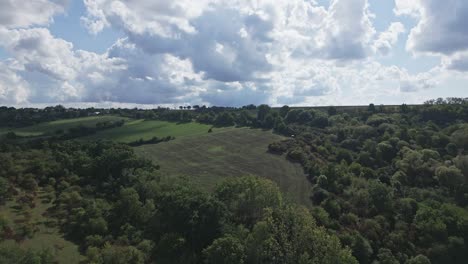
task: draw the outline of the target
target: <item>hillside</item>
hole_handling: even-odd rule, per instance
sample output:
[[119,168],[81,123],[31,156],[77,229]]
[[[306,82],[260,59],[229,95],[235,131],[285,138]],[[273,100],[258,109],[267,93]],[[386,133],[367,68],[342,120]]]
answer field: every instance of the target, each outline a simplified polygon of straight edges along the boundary
[[178,138],[191,135],[192,136],[206,133],[211,126],[192,122],[190,123],[182,123],[180,124],[172,122],[160,121],[146,121],[142,119],[132,120],[126,123],[121,127],[114,128],[100,131],[93,135],[82,138],[85,140],[97,140],[101,139],[108,140],[113,140],[125,143],[141,139],[148,140],[155,136],[160,138],[170,136]]
[[[223,263],[227,256],[231,263],[398,263],[465,264],[468,257],[468,146],[468,99],[451,98],[427,103],[422,106],[378,107],[339,109],[332,107],[325,109],[255,106],[240,109],[216,107],[202,108],[193,111],[162,109],[99,109],[107,115],[76,119],[72,117],[95,114],[96,109],[68,110],[59,107],[57,111],[34,109],[16,111],[9,108],[0,113],[0,121],[12,127],[37,124],[21,128],[0,138],[0,263],[75,263],[81,260],[85,263]],[[11,123],[15,119],[23,120],[17,124]]]
[[309,204],[310,185],[300,165],[287,161],[284,156],[268,153],[268,144],[285,138],[270,132],[257,129],[241,128],[223,128],[215,129],[213,133],[207,133],[189,136],[171,141],[154,145],[147,145],[136,148],[136,153],[142,157],[151,158],[157,164],[161,166],[161,171],[163,175],[190,177],[195,183],[205,188],[210,189],[225,178],[247,175],[253,175],[262,177],[272,180],[278,184],[282,190],[294,200],[305,204]]
[[53,135],[60,131],[65,131],[65,130],[79,126],[91,127],[95,127],[97,123],[108,122],[113,122],[122,120],[126,121],[130,120],[128,118],[116,116],[112,116],[92,116],[79,118],[63,119],[58,120],[49,122],[45,122],[30,126],[19,128],[0,128],[0,135],[10,132],[13,132],[19,136],[26,137],[31,137],[47,135]]

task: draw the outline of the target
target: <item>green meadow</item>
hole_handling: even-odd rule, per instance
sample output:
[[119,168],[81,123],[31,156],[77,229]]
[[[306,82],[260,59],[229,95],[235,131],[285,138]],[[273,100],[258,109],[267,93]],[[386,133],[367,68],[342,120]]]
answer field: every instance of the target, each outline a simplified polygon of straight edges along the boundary
[[77,118],[69,119],[65,119],[54,121],[41,123],[31,126],[20,128],[11,129],[9,128],[0,128],[0,134],[4,134],[10,132],[14,132],[19,136],[26,137],[43,136],[55,134],[58,130],[65,130],[82,125],[80,126],[94,127],[97,123],[109,121],[128,120],[128,118],[113,116],[92,116],[90,117]]
[[310,185],[300,165],[288,161],[284,156],[272,154],[267,151],[269,143],[282,139],[282,137],[267,131],[245,128],[215,128],[212,133],[205,133],[188,136],[171,141],[153,145],[146,145],[135,148],[140,156],[152,159],[155,163],[161,166],[162,175],[181,176],[186,177],[201,187],[211,189],[226,177],[234,177],[248,175],[254,175],[270,179],[277,183],[284,192],[293,200],[305,204],[309,204]]

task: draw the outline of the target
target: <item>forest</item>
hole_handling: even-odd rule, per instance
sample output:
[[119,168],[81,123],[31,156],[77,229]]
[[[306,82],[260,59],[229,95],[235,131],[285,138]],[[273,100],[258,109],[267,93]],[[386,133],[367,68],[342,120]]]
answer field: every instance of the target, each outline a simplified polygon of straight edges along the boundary
[[[267,105],[236,107],[181,106],[175,109],[77,109],[58,106],[41,109],[0,107],[0,263],[67,263],[67,254],[58,249],[27,246],[28,242],[41,237],[46,230],[54,230],[56,236],[76,246],[77,263],[271,263],[331,264],[340,263],[393,264],[468,263],[468,98],[448,98],[428,101],[421,105],[402,105],[394,106],[374,105],[350,107],[271,107]],[[291,200],[275,181],[253,175],[239,175],[220,180],[213,189],[194,185],[190,176],[167,175],[161,171],[162,164],[136,153],[135,148],[169,143],[180,139],[175,133],[162,136],[158,134],[132,141],[122,142],[104,137],[95,140],[93,136],[127,127],[132,120],[157,121],[191,125],[190,129],[204,129],[203,133],[210,134],[227,127],[235,129],[248,128],[281,135],[280,140],[270,142],[263,151],[301,166],[310,189],[307,202],[301,203]],[[36,135],[19,133],[49,122],[62,122],[91,116],[97,117],[92,123],[71,125]],[[199,169],[204,170],[214,160],[207,160]],[[193,134],[191,140],[196,142],[199,134]],[[99,120],[105,117],[113,116],[111,120]],[[186,161],[182,159],[178,163],[183,166]]]

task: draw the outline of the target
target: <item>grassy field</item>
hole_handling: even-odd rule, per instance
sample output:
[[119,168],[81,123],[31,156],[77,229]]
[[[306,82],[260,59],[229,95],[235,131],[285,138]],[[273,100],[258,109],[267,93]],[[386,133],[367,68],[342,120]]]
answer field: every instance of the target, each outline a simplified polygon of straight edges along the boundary
[[[0,207],[0,216],[10,220],[13,228],[15,231],[24,221],[29,221],[36,229],[32,238],[29,238],[18,242],[21,247],[25,249],[42,250],[47,248],[53,253],[58,263],[80,263],[84,258],[79,251],[78,245],[64,239],[63,235],[59,231],[58,227],[52,227],[45,224],[51,220],[43,215],[52,205],[52,202],[45,202],[40,199],[45,193],[40,191],[34,208],[20,208],[16,201],[12,200]],[[5,245],[9,244],[18,243],[13,240],[6,240],[0,243]]]
[[132,121],[127,122],[121,127],[101,131],[91,136],[83,138],[84,140],[103,139],[107,139],[127,143],[141,139],[148,140],[155,136],[160,138],[162,137],[173,136],[177,138],[188,136],[194,136],[207,133],[207,132],[211,126],[197,123],[184,123],[180,124],[163,121],[132,120]]
[[190,177],[192,181],[206,189],[211,189],[224,178],[248,175],[254,175],[270,179],[276,182],[287,196],[293,200],[308,205],[309,203],[310,186],[301,166],[287,161],[284,156],[267,153],[267,147],[270,142],[283,139],[282,137],[262,130],[243,128],[224,128],[222,129],[214,129],[214,133],[206,133],[193,136],[188,136],[171,141],[154,145],[147,145],[136,148],[136,152],[143,157],[150,158],[161,166],[161,172],[165,175]]
[[64,130],[81,125],[86,126],[93,127],[100,122],[109,121],[128,120],[128,118],[121,117],[115,116],[94,116],[90,117],[77,118],[69,119],[65,119],[49,122],[42,123],[32,126],[22,128],[14,129],[0,128],[0,135],[11,131],[16,133],[18,136],[29,137],[46,135],[50,135],[55,133],[58,129]]
[[184,123],[180,124],[163,121],[146,121],[142,119],[138,120],[115,116],[94,116],[92,117],[70,119],[66,119],[50,122],[42,123],[32,126],[16,129],[0,128],[0,135],[4,134],[11,131],[22,137],[30,137],[52,135],[58,130],[64,130],[81,125],[83,126],[94,127],[98,122],[125,120],[125,124],[121,127],[112,128],[100,131],[93,135],[80,138],[83,140],[99,140],[97,139],[113,140],[126,143],[142,139],[147,140],[153,137],[163,137],[172,136],[177,138],[189,135],[197,135],[206,133],[211,126],[197,123]]
[[246,175],[255,175],[268,178],[278,183],[282,190],[290,195],[291,199],[305,204],[309,202],[310,186],[300,165],[289,162],[284,157],[268,153],[267,148],[269,143],[282,139],[282,137],[266,131],[244,128],[216,128],[213,133],[207,133],[211,126],[197,123],[185,123],[181,124],[163,121],[132,120],[114,116],[97,116],[82,118],[61,120],[52,122],[44,123],[29,127],[13,130],[17,134],[23,136],[37,136],[54,134],[57,129],[65,130],[79,125],[92,126],[99,122],[125,119],[125,124],[121,127],[103,130],[89,136],[78,138],[82,140],[113,140],[126,143],[142,139],[147,140],[153,137],[159,137],[174,136],[176,140],[153,145],[147,145],[136,148],[136,152],[145,157],[151,158],[159,164],[164,174],[178,176],[188,176],[196,183],[208,189],[212,189],[222,178]]

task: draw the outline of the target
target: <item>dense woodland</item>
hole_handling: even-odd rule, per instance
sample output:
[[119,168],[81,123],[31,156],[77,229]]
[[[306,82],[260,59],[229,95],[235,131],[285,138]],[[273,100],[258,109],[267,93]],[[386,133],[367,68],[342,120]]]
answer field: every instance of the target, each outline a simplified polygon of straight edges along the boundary
[[[86,263],[355,263],[389,264],[468,263],[468,98],[434,99],[418,106],[385,106],[309,108],[271,108],[265,105],[234,108],[194,106],[173,110],[161,108],[149,110],[133,109],[67,109],[60,106],[43,109],[28,109],[0,108],[0,121],[3,126],[18,127],[60,119],[103,114],[108,114],[141,119],[207,123],[215,127],[226,126],[250,127],[271,130],[286,137],[283,141],[273,142],[264,150],[301,164],[312,187],[309,204],[295,204],[286,199],[274,182],[265,179],[241,175],[223,182],[210,192],[192,186],[189,179],[177,179],[160,174],[158,165],[136,156],[131,145],[154,144],[171,139],[156,139],[125,144],[102,141],[78,141],[74,140],[88,133],[87,129],[71,129],[50,137],[22,138],[10,133],[4,136],[0,144],[0,204],[15,199],[24,209],[36,206],[38,190],[45,191],[53,205],[47,212],[49,224],[58,227],[67,238],[79,245]],[[52,263],[54,258],[51,252],[0,246],[0,263]],[[35,226],[27,221],[13,228],[10,219],[0,215],[0,239],[20,241],[35,236]],[[97,124],[95,129],[106,129],[122,123]]]

